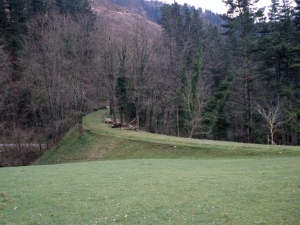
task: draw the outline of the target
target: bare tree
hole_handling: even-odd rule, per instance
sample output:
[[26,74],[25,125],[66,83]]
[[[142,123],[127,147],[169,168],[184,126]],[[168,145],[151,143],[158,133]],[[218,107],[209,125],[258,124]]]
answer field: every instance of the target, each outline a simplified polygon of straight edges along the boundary
[[[40,15],[33,19],[27,24],[28,32],[27,36],[23,36],[23,47],[19,54],[19,65],[23,68],[24,82],[28,87],[31,92],[32,98],[32,107],[39,112],[44,112],[40,115],[45,118],[43,126],[47,129],[50,128],[50,133],[54,138],[58,138],[63,132],[63,128],[66,121],[66,114],[65,110],[68,105],[67,99],[69,98],[70,89],[67,84],[67,77],[65,77],[64,70],[66,62],[64,55],[62,51],[64,42],[61,37],[64,32],[64,28],[62,24],[64,17],[53,12],[46,15]],[[47,112],[50,112],[49,117]]]
[[12,70],[12,65],[9,59],[9,55],[3,48],[2,41],[0,38],[0,116],[0,136],[4,138],[6,138],[4,134],[5,132],[6,134],[5,127],[6,121],[5,116],[7,109],[8,106],[6,102],[6,99],[9,93],[9,80],[11,76]]
[[106,43],[104,43],[104,50],[102,54],[102,73],[104,73],[103,79],[104,77],[106,84],[106,89],[108,94],[110,113],[114,120],[116,119],[115,110],[115,97],[116,79],[118,71],[118,56],[117,51],[118,47],[118,43],[111,38],[112,37],[107,37]]
[[195,135],[201,133],[201,129],[202,127],[201,123],[203,119],[202,116],[203,110],[208,100],[209,94],[207,82],[204,79],[199,82],[199,89],[196,94],[196,100],[193,104],[192,101],[190,92],[188,95],[183,95],[184,99],[186,100],[186,104],[188,107],[188,114],[190,119],[184,121],[186,126],[188,130],[188,134],[189,138],[191,138]]
[[273,145],[275,145],[274,138],[274,134],[278,126],[283,124],[287,122],[287,120],[284,120],[284,116],[285,114],[282,110],[282,106],[280,102],[279,101],[275,104],[272,103],[272,102],[265,108],[258,104],[257,103],[256,108],[257,112],[261,115],[266,122],[266,125],[269,130],[271,138],[270,140],[268,138],[268,144],[269,142]]
[[181,95],[181,106],[185,115],[182,117],[185,128],[188,130],[188,135],[191,139],[196,131],[201,131],[202,114],[204,107],[208,101],[209,95],[209,86],[207,82],[207,78],[202,75],[202,47],[199,47],[198,53],[194,61],[194,69],[193,73],[187,76],[184,73],[181,78],[181,89],[180,87]]
[[72,105],[73,111],[74,121],[79,124],[80,137],[83,133],[82,121],[83,113],[83,108],[85,101],[85,94],[87,90],[84,89],[84,84],[92,77],[93,69],[92,69],[94,58],[96,51],[95,47],[96,39],[94,33],[95,30],[93,24],[94,16],[89,14],[88,15],[84,15],[77,18],[79,22],[74,22],[71,17],[67,17],[63,22],[64,29],[63,38],[64,43],[63,50],[64,55],[66,59],[65,72],[67,74],[68,82],[72,90]]
[[1,43],[2,41],[0,38],[0,74],[1,72],[0,79],[0,88],[1,86],[0,93],[0,110],[3,109],[4,105],[4,101],[5,95],[6,95],[8,90],[7,89],[8,86],[7,86],[10,76],[11,76],[12,68],[11,62],[9,60],[9,55],[8,53],[4,51],[3,46]]
[[[39,116],[44,118],[44,126],[53,129],[52,134],[54,137],[59,139],[69,126],[79,122],[79,127],[80,135],[82,135],[82,124],[83,108],[85,101],[85,92],[84,85],[91,71],[91,63],[93,62],[94,46],[94,38],[91,32],[91,19],[88,14],[82,17],[78,17],[76,22],[72,16],[60,15],[54,11],[47,14],[38,16],[30,21],[27,25],[28,31],[26,36],[23,36],[23,47],[20,52],[19,63],[23,69],[24,81],[31,93],[33,112],[39,111]],[[50,115],[46,114],[50,111]]]
[[149,33],[151,31],[142,23],[136,23],[133,29],[133,37],[131,45],[131,76],[130,78],[132,82],[132,101],[135,105],[136,120],[136,127],[139,131],[140,125],[140,113],[143,105],[142,100],[143,95],[144,97],[145,91],[145,87],[148,80],[148,72],[149,60],[152,54],[152,47],[153,41],[151,41]]

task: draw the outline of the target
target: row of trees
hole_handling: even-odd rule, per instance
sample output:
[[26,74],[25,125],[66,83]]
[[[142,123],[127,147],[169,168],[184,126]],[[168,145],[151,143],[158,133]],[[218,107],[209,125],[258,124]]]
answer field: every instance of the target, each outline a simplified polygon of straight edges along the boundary
[[[277,132],[276,142],[287,143],[299,143],[299,138],[300,127],[299,119],[300,76],[299,27],[299,1],[295,1],[297,7],[293,8],[291,4],[287,1],[272,0],[272,4],[269,8],[268,21],[264,15],[264,9],[259,9],[255,7],[255,1],[237,1],[229,0],[223,2],[229,6],[228,14],[222,18],[226,21],[225,27],[226,43],[231,56],[233,64],[231,73],[235,74],[234,90],[228,100],[228,106],[230,106],[231,112],[226,114],[232,127],[236,128],[239,134],[243,134],[244,141],[253,142],[259,142],[263,141],[261,133],[263,121],[261,116],[265,117],[261,110],[256,110],[263,108],[270,111],[271,109],[280,107],[281,114],[277,114],[276,123],[281,124]],[[283,125],[282,121],[290,121]]]
[[[24,5],[18,16],[30,11],[25,20],[12,19],[14,10],[10,0],[4,3],[1,18],[1,84],[0,96],[1,134],[6,137],[15,137],[11,132],[12,123],[16,129],[30,129],[46,140],[60,137],[72,126],[77,123],[81,124],[81,117],[101,103],[110,105],[110,115],[115,118],[117,109],[120,113],[122,122],[135,123],[136,128],[163,134],[197,138],[206,138],[244,142],[267,143],[267,134],[272,143],[299,144],[300,126],[299,86],[300,81],[299,70],[299,1],[296,1],[297,7],[293,8],[288,2],[273,0],[268,20],[264,17],[263,9],[256,9],[252,1],[227,0],[223,2],[229,7],[228,14],[223,16],[225,32],[223,36],[217,28],[210,24],[206,24],[198,11],[187,6],[182,7],[176,3],[171,5],[165,4],[161,9],[160,28],[142,19],[129,21],[130,26],[120,36],[119,31],[114,30],[104,15],[94,16],[85,0],[71,1],[26,1],[17,0]],[[7,27],[23,27],[20,31],[13,31]],[[19,45],[12,45],[13,40],[18,40]]]
[[[157,84],[159,98],[146,100],[154,106],[149,109],[143,101],[148,98],[149,86],[142,85],[144,89],[140,92],[135,103],[144,107],[139,106],[135,113],[136,117],[141,119],[144,127],[155,132],[172,135],[248,142],[265,143],[299,144],[299,108],[299,2],[295,0],[296,8],[286,1],[272,1],[267,19],[264,13],[264,8],[255,8],[255,1],[235,1],[223,1],[228,7],[228,13],[223,16],[225,32],[221,35],[218,30],[210,25],[205,25],[197,10],[191,10],[186,5],[183,13],[178,4],[164,5],[161,9],[162,17],[160,21],[163,31],[160,53],[154,52],[156,59],[160,54],[164,55],[163,64],[160,68],[161,79],[151,81]],[[149,114],[151,119],[146,120]],[[130,108],[128,103],[128,113]]]
[[94,52],[92,49],[94,44],[92,34],[96,17],[91,11],[88,2],[84,0],[70,1],[18,0],[13,1],[1,1],[1,35],[2,39],[1,46],[1,64],[6,65],[1,68],[1,87],[0,94],[1,98],[0,115],[1,133],[2,141],[19,142],[28,142],[46,141],[59,138],[73,124],[81,121],[84,103],[83,98],[84,94],[83,85],[89,71]]

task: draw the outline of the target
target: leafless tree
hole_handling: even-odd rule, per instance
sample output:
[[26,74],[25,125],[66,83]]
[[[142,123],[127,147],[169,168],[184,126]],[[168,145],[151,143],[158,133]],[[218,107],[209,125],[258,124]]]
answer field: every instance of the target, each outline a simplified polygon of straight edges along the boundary
[[136,121],[136,127],[139,131],[140,125],[140,120],[139,116],[143,105],[142,100],[143,95],[144,96],[145,92],[145,88],[147,83],[149,79],[148,69],[150,57],[152,56],[153,42],[150,38],[149,34],[150,30],[142,23],[136,23],[133,27],[133,38],[130,44],[131,48],[131,54],[130,58],[131,62],[131,73],[130,78],[132,82],[132,101],[135,105]]
[[0,116],[0,136],[5,138],[5,134],[4,136],[6,126],[5,125],[6,123],[4,116],[8,106],[6,102],[7,97],[9,94],[9,81],[11,76],[12,70],[12,65],[9,59],[9,53],[7,52],[3,49],[2,41],[0,38]]
[[[65,123],[65,109],[68,104],[66,100],[67,100],[70,90],[67,84],[67,77],[65,77],[64,70],[66,62],[63,52],[62,53],[63,45],[62,34],[64,33],[64,29],[62,21],[65,19],[62,16],[55,13],[51,13],[47,15],[40,15],[33,19],[27,24],[28,30],[28,34],[23,37],[23,47],[20,53],[19,64],[23,68],[24,82],[30,90],[33,99],[32,104],[33,110],[37,110],[41,113],[45,109],[50,112],[50,121],[46,118],[44,126],[46,127],[50,127],[54,126],[54,137],[60,134]],[[47,117],[44,112],[40,115]]]
[[203,110],[209,98],[209,90],[207,82],[204,76],[202,78],[199,82],[196,94],[196,101],[193,102],[191,91],[191,84],[188,85],[188,92],[186,93],[182,93],[182,98],[184,101],[187,107],[187,111],[189,119],[184,121],[185,126],[188,130],[188,137],[191,138],[195,135],[200,134],[201,134],[201,127],[202,129],[201,123],[203,119],[202,116]]
[[85,101],[85,94],[87,90],[85,90],[84,86],[92,76],[93,70],[94,61],[94,57],[96,54],[97,49],[95,49],[96,43],[96,38],[94,32],[95,30],[93,24],[94,19],[92,15],[84,15],[79,18],[77,18],[79,22],[74,22],[70,17],[66,18],[63,22],[64,29],[63,38],[64,43],[63,50],[64,55],[66,59],[66,64],[64,70],[67,75],[68,82],[72,90],[72,103],[74,120],[79,124],[79,129],[81,137],[83,133],[82,120],[83,112],[83,108]]
[[114,120],[116,119],[115,110],[115,97],[116,79],[118,71],[118,43],[109,36],[107,36],[105,42],[103,44],[102,61],[101,68],[103,76],[102,76],[105,81],[105,87],[108,94],[110,113]]
[[282,105],[279,101],[275,104],[271,102],[270,103],[267,107],[263,107],[257,103],[256,105],[256,109],[258,113],[262,116],[266,123],[266,125],[269,130],[271,138],[272,139],[268,140],[268,144],[270,140],[270,144],[275,145],[274,138],[274,134],[278,126],[283,124],[287,122],[288,121],[284,119],[285,114],[282,110]]
[[[84,16],[76,21],[70,16],[64,15],[60,15],[55,12],[50,12],[45,15],[40,15],[33,19],[27,24],[28,32],[26,36],[23,36],[23,47],[20,52],[19,63],[23,70],[24,78],[24,82],[28,87],[31,92],[33,111],[39,111],[39,115],[45,118],[45,127],[54,127],[54,136],[59,137],[65,132],[65,128],[75,123],[79,123],[80,135],[82,131],[81,121],[83,113],[84,97],[85,92],[84,87],[84,83],[91,72],[90,71],[90,66],[93,61],[93,56],[94,38],[90,31],[90,23],[92,18]],[[45,111],[51,112],[49,119],[45,114]]]

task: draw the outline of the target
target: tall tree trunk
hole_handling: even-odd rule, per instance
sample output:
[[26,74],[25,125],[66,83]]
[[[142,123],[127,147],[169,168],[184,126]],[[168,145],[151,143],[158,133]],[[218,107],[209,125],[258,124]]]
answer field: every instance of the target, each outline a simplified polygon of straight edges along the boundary
[[137,96],[136,111],[136,129],[139,130],[140,128],[140,119],[139,115],[140,109],[140,95],[139,91]]
[[176,120],[177,124],[176,122],[177,130],[177,137],[181,136],[180,135],[179,124],[179,114],[178,110],[179,112],[178,107],[177,105],[176,111],[177,115],[176,116]]
[[83,135],[83,127],[82,120],[82,116],[81,114],[78,122],[79,126],[79,134],[81,138]]

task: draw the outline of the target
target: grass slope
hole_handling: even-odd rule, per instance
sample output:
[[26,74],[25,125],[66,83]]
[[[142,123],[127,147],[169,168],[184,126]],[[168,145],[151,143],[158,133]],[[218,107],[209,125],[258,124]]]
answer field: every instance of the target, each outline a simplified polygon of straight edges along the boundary
[[[61,164],[6,168],[0,169],[0,225],[12,225],[53,224],[57,225],[76,224],[121,224],[125,225],[142,224],[188,224],[276,224],[295,225],[300,224],[300,149],[295,147],[252,145],[224,142],[178,138],[141,132],[125,131],[110,128],[101,122],[105,110],[91,114],[84,118],[84,135],[80,139],[76,129],[72,129],[65,137],[60,147],[50,149],[36,164]],[[67,164],[62,162],[77,162]],[[99,160],[90,162],[81,161]]]
[[142,224],[246,224],[278,224],[293,225],[300,224],[300,157],[271,157],[262,159],[252,158],[245,159],[237,158],[196,160],[178,159],[146,159],[114,160],[26,167],[4,168],[0,170],[0,225],[14,224],[19,225],[30,224],[121,224],[125,225]]
[[261,157],[276,156],[280,157],[285,156],[300,156],[300,151],[299,147],[283,146],[274,146],[250,144],[216,141],[184,138],[155,134],[144,132],[129,131],[117,129],[110,129],[111,125],[102,123],[103,118],[108,110],[101,110],[84,117],[83,124],[85,131],[83,137],[79,137],[78,129],[74,128],[65,136],[60,146],[53,148],[37,161],[35,164],[48,164],[70,162],[86,161],[114,159],[164,158],[183,158],[187,159],[206,158],[233,157],[245,157],[254,156]]

